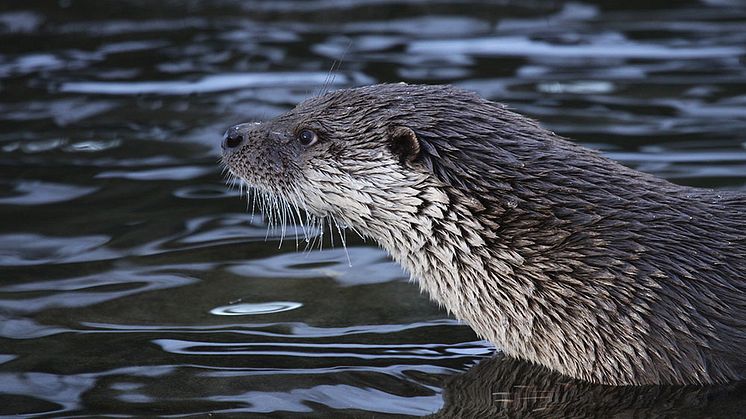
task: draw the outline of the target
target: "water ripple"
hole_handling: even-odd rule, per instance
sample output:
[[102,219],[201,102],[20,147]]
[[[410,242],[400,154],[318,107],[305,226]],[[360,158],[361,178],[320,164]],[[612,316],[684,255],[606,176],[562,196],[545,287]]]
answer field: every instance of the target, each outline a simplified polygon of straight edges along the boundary
[[115,258],[121,254],[111,249],[107,249],[104,245],[111,239],[103,235],[55,238],[31,234],[2,234],[0,238],[0,266],[10,266],[41,265],[57,263],[71,263]]
[[[207,76],[197,81],[104,82],[68,82],[61,84],[60,92],[88,93],[114,95],[132,95],[149,94],[172,95],[185,95],[199,93],[217,92],[249,88],[275,86],[295,87],[302,86],[323,86],[328,74],[323,72],[283,73],[271,73],[233,74],[224,74]],[[342,85],[351,82],[346,75],[339,75],[334,81],[335,85]]]
[[14,196],[0,196],[0,205],[40,205],[71,201],[90,194],[99,189],[95,187],[86,187],[38,181],[21,181],[13,184]]
[[246,277],[281,278],[311,278],[328,277],[343,285],[355,285],[381,283],[400,280],[407,277],[400,267],[388,259],[384,251],[373,251],[369,248],[350,247],[345,250],[338,248],[311,252],[306,254],[296,253],[287,253],[246,262],[240,263],[230,268],[230,272]]
[[585,57],[596,59],[610,58],[641,59],[685,59],[728,58],[742,54],[746,50],[741,47],[670,47],[653,44],[645,44],[615,41],[606,43],[599,41],[595,44],[571,45],[560,45],[531,40],[524,37],[506,36],[507,37],[472,38],[465,40],[420,40],[411,42],[407,49],[409,53],[434,55],[451,54],[472,54],[492,56],[519,56],[548,58]]

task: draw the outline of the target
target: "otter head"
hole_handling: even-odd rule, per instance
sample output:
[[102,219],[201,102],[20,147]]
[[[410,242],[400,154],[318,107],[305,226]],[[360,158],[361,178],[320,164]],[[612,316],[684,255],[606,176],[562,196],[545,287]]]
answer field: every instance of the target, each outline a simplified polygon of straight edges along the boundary
[[386,224],[390,220],[400,219],[403,213],[414,213],[422,203],[424,189],[435,181],[428,154],[436,151],[419,137],[418,131],[428,132],[435,127],[439,108],[438,97],[460,91],[442,86],[412,86],[397,84],[340,90],[306,100],[290,111],[270,121],[240,124],[228,129],[223,142],[223,160],[230,172],[254,188],[319,217],[330,216],[369,235],[374,223]]

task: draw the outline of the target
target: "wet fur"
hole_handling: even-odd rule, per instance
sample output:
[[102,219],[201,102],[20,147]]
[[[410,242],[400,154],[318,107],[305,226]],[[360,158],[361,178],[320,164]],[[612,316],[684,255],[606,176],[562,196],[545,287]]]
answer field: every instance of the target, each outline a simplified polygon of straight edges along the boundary
[[[450,87],[392,84],[336,91],[304,102],[286,114],[265,123],[232,127],[233,133],[248,139],[241,147],[225,152],[224,159],[231,172],[252,185],[320,217],[331,216],[379,242],[419,283],[422,289],[510,356],[530,361],[570,376],[603,384],[702,384],[744,379],[746,330],[746,196],[724,191],[711,191],[680,186],[625,167],[549,132],[530,120],[475,94]],[[312,128],[321,137],[318,143],[305,148],[296,139],[299,129]]]

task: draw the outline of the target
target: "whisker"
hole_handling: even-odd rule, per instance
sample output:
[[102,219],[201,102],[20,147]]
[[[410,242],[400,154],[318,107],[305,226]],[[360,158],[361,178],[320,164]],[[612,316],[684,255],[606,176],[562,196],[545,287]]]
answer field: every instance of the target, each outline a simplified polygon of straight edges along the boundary
[[251,188],[247,197],[251,202],[251,212],[250,223],[252,224],[254,223],[254,219],[256,212],[256,211],[257,191],[253,188]]
[[299,241],[298,226],[302,224],[300,219],[295,219],[296,213],[292,210],[295,209],[297,213],[297,203],[296,205],[294,201],[293,204],[289,203],[290,207],[290,209],[289,209],[292,222],[295,227],[294,230],[294,234],[296,251],[298,251],[299,247]]
[[[281,235],[279,245],[281,248],[287,229],[287,205],[288,205],[286,200],[282,199],[278,204],[283,204],[278,208],[278,212],[281,210],[281,223],[282,221],[281,230]],[[280,214],[278,213],[278,217]]]
[[332,217],[330,216],[331,217],[326,217],[327,222],[328,222],[330,234],[330,246],[333,247],[334,247],[334,232],[332,226]]
[[[328,87],[334,86],[333,85],[335,80],[339,69],[344,61],[345,58],[352,44],[352,40],[350,40],[344,50],[341,56],[338,61],[338,63],[337,70],[333,70],[331,79],[329,82]],[[332,69],[334,68],[333,66]]]
[[336,76],[352,44],[352,40],[350,40],[345,48],[342,53],[339,59],[334,60],[330,69],[325,79],[321,89],[317,96],[321,96],[327,93],[333,84],[336,78]]
[[343,230],[340,226],[336,218],[332,215],[330,215],[330,220],[333,220],[339,234],[342,244],[348,263],[348,267],[352,267],[352,265],[348,250],[346,244],[346,238],[344,234],[343,236]]

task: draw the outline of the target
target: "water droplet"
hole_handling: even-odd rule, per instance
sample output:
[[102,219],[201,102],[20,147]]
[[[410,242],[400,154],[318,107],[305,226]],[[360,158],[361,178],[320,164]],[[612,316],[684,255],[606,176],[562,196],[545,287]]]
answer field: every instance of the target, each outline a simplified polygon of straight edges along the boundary
[[217,307],[211,310],[210,313],[216,315],[229,316],[267,314],[288,311],[302,307],[302,303],[294,302],[278,301],[280,302],[252,303],[246,303],[223,306]]

